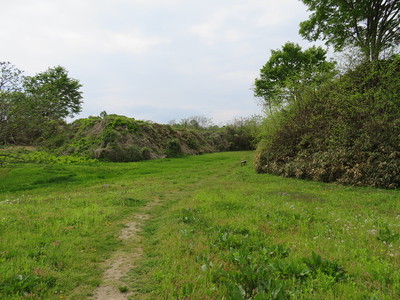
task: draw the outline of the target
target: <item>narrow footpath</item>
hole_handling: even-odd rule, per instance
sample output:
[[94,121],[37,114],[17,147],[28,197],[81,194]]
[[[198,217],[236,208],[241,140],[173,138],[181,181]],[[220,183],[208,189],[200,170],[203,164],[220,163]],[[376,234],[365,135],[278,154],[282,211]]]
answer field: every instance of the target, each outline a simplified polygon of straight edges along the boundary
[[160,204],[160,200],[157,199],[150,202],[130,218],[121,231],[119,237],[123,243],[122,247],[118,250],[105,262],[106,270],[103,275],[102,281],[99,287],[94,292],[93,299],[100,300],[124,300],[133,295],[135,291],[127,289],[125,284],[123,278],[128,275],[128,272],[135,267],[135,263],[142,257],[143,253],[140,231],[141,232],[145,221],[150,218],[150,212],[153,207]]

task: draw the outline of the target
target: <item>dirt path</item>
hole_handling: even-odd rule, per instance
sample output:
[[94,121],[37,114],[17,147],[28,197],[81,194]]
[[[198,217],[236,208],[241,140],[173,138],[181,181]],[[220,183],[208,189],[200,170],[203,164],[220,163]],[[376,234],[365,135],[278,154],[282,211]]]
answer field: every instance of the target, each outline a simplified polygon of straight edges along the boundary
[[129,296],[133,295],[134,291],[130,290],[127,291],[119,290],[126,286],[122,279],[134,267],[136,262],[143,256],[143,250],[141,246],[141,237],[139,233],[142,231],[144,221],[150,218],[150,210],[156,205],[160,204],[160,200],[156,199],[148,204],[130,218],[129,222],[126,223],[119,236],[119,239],[123,240],[123,245],[120,250],[116,251],[104,264],[108,267],[103,275],[102,284],[95,290],[93,299],[104,300],[119,300],[128,299]]

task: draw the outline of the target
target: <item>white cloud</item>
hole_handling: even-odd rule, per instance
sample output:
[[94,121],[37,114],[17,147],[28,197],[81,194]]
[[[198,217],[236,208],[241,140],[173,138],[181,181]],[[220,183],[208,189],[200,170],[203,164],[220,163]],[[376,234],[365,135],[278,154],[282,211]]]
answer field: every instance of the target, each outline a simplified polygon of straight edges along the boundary
[[106,110],[135,117],[145,116],[156,121],[166,121],[196,115],[212,116],[216,122],[231,119],[235,116],[255,113],[259,109],[252,98],[251,85],[259,70],[268,58],[271,49],[280,48],[287,40],[296,41],[299,21],[305,19],[306,11],[300,0],[293,0],[80,0],[14,0],[2,2],[2,12],[0,38],[2,45],[0,52],[0,61],[9,60],[30,75],[59,64],[67,68],[73,78],[79,79],[83,85],[85,99],[83,116]]
[[219,75],[218,77],[220,80],[229,82],[233,84],[241,83],[246,82],[251,82],[259,75],[257,70],[240,70],[238,71],[233,71],[224,73]]
[[[115,53],[113,54],[123,53],[135,55],[143,53],[150,50],[151,48],[163,44],[170,42],[165,38],[147,36],[145,35],[137,29],[131,29],[130,31],[124,32],[116,32],[108,30],[97,30],[90,32],[79,32],[75,31],[67,32],[61,35],[65,38],[60,40],[57,48],[75,52],[82,54],[87,53],[103,53],[108,54]],[[53,32],[47,37],[57,39],[54,32]]]
[[280,28],[279,26],[298,20],[300,15],[306,18],[305,6],[300,1],[288,0],[257,0],[249,1],[239,0],[237,1],[230,1],[229,4],[223,2],[219,5],[217,4],[213,5],[213,11],[209,13],[204,21],[190,27],[190,32],[199,37],[209,44],[225,41],[232,42],[239,42],[253,35],[252,31],[257,27],[265,28],[265,32],[272,32]]

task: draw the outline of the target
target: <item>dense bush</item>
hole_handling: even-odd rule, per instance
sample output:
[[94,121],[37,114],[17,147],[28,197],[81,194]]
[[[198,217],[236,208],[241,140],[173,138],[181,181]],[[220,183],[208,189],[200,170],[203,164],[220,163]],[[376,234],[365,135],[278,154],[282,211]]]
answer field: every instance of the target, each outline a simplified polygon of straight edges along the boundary
[[400,126],[400,56],[388,60],[362,64],[339,78],[326,83],[317,90],[303,87],[298,101],[286,107],[268,118],[264,125],[264,138],[258,149],[256,164],[257,171],[299,178],[358,185],[367,185],[376,187],[395,188],[400,187]]
[[96,149],[94,153],[94,157],[102,160],[116,162],[131,162],[144,160],[143,154],[140,148],[133,145],[125,146],[126,147],[118,146],[110,147],[106,148],[102,148]]
[[180,140],[174,138],[167,141],[166,151],[166,155],[169,157],[179,157],[183,156],[183,153],[181,145]]
[[231,123],[224,127],[225,134],[229,144],[228,150],[232,151],[249,150],[254,150],[259,142],[259,133],[260,127],[262,120],[261,116],[255,115],[248,118],[235,118]]

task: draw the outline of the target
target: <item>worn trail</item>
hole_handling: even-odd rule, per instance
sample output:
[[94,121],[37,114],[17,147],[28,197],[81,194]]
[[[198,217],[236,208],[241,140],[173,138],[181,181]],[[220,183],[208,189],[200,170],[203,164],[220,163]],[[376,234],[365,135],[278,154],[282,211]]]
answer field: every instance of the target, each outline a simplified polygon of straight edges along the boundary
[[128,220],[124,227],[121,231],[119,237],[123,243],[122,247],[111,256],[105,263],[106,267],[106,271],[104,272],[101,285],[95,290],[93,299],[104,300],[123,300],[134,294],[135,290],[124,290],[125,284],[123,279],[134,266],[137,261],[142,257],[143,251],[140,233],[144,225],[144,221],[150,218],[150,212],[152,208],[160,203],[159,199],[156,199],[145,206]]

